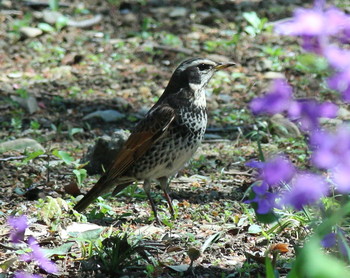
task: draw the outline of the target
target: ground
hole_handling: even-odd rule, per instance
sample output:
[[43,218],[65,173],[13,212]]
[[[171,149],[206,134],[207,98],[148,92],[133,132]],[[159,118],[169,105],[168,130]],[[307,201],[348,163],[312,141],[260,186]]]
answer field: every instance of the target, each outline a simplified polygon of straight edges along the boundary
[[[304,141],[277,130],[279,125],[267,118],[254,118],[248,108],[248,101],[266,91],[272,78],[285,75],[295,88],[296,98],[317,97],[322,91],[321,99],[334,99],[333,95],[320,84],[320,76],[309,71],[295,39],[281,37],[272,32],[274,22],[291,16],[293,9],[299,5],[310,6],[310,1],[186,1],[96,1],[67,1],[58,11],[76,22],[102,15],[97,23],[83,28],[71,26],[47,12],[47,7],[30,2],[2,1],[0,15],[1,24],[0,125],[0,142],[6,142],[21,138],[31,138],[37,142],[36,151],[1,150],[0,167],[0,222],[2,271],[11,275],[17,269],[35,267],[12,259],[16,257],[8,241],[9,228],[5,221],[9,215],[26,214],[31,222],[27,235],[34,235],[43,248],[54,249],[51,259],[59,265],[59,277],[100,277],[124,275],[124,277],[253,277],[264,276],[264,258],[276,244],[288,244],[289,250],[276,261],[282,278],[287,273],[297,239],[305,234],[306,230],[290,227],[283,229],[255,222],[253,210],[245,203],[247,191],[254,180],[254,172],[244,164],[259,157],[258,141],[265,155],[284,151],[299,165],[304,165],[307,154]],[[173,178],[170,186],[177,216],[175,220],[171,219],[164,199],[158,186],[154,185],[154,196],[163,224],[156,225],[141,185],[133,185],[118,196],[102,198],[80,215],[69,213],[75,202],[76,185],[84,193],[95,183],[100,175],[85,175],[79,161],[100,136],[113,134],[118,129],[131,129],[159,97],[176,67],[184,58],[201,56],[220,61],[233,61],[238,65],[215,75],[207,90],[209,124],[204,142],[190,163]],[[101,243],[103,239],[119,233],[129,235],[129,244],[136,244],[134,253],[115,267],[102,262],[109,250],[107,240]],[[107,122],[99,118],[85,119],[88,114],[99,110],[115,110],[121,113],[120,118]],[[32,37],[24,33],[23,28],[29,26],[45,31],[41,35]],[[243,14],[257,11],[259,26],[247,21]],[[199,256],[193,262],[193,268],[183,272],[191,262],[191,254],[199,251]]]

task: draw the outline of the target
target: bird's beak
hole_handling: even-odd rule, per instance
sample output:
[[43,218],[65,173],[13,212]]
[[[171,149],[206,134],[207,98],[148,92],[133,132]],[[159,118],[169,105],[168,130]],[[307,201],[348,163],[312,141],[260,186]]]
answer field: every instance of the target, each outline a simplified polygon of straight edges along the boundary
[[227,68],[235,65],[235,63],[231,62],[227,63],[217,63],[219,64],[214,67],[216,69],[214,70],[219,70]]

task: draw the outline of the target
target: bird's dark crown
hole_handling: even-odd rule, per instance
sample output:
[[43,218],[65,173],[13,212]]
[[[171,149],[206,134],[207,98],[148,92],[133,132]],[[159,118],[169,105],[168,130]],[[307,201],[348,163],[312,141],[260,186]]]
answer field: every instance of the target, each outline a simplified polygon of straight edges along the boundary
[[203,90],[202,90],[207,84],[216,71],[234,65],[234,63],[220,63],[204,58],[191,58],[184,61],[177,67],[172,76],[164,92],[160,98],[156,106],[166,100],[168,103],[170,99],[175,99],[179,102],[188,101],[193,101],[199,98],[205,100],[205,96]]
[[176,93],[183,89],[191,90],[191,84],[198,85],[198,89],[204,87],[208,82],[216,70],[214,68],[220,64],[211,60],[203,58],[192,58],[182,62],[177,68],[174,72],[171,78],[165,91],[165,94],[169,94]]

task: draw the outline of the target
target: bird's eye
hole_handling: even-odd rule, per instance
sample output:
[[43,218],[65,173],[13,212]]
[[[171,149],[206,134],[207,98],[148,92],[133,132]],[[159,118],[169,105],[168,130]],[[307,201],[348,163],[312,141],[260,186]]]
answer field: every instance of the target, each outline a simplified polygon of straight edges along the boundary
[[212,66],[208,64],[199,64],[198,67],[200,71],[203,71],[208,70],[212,68]]

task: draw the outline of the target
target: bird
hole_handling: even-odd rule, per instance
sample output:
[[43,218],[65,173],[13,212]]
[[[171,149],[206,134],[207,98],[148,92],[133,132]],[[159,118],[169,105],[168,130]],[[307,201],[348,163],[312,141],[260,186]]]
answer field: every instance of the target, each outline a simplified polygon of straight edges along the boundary
[[156,222],[160,224],[155,204],[151,196],[151,181],[158,181],[163,192],[173,219],[175,214],[171,199],[169,195],[169,178],[176,174],[191,158],[201,143],[205,133],[207,124],[207,114],[205,88],[216,71],[233,66],[234,62],[221,63],[205,58],[191,58],[182,62],[173,73],[163,93],[141,121],[139,121],[107,170],[81,200],[74,206],[74,210],[81,212],[85,209],[99,196],[113,190],[113,196],[136,181],[144,181],[143,188],[149,200]]

